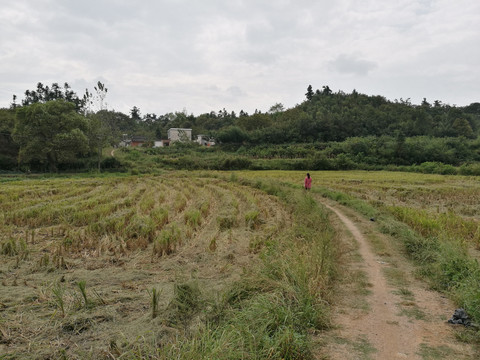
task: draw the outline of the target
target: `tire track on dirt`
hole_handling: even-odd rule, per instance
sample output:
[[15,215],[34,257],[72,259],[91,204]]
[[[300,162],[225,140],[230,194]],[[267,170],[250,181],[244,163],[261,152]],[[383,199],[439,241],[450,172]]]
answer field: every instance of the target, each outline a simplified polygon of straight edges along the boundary
[[[356,223],[338,209],[322,201],[323,205],[336,214],[343,225],[351,234],[358,245],[358,252],[362,259],[361,269],[365,272],[371,293],[367,298],[369,311],[359,311],[340,305],[335,311],[334,326],[338,326],[335,336],[351,344],[357,342],[364,342],[364,346],[369,347],[361,356],[358,351],[354,352],[346,346],[342,347],[329,345],[329,359],[425,359],[425,349],[446,348],[440,357],[433,358],[452,359],[471,359],[475,356],[473,351],[468,345],[460,344],[454,339],[451,329],[442,318],[446,312],[453,310],[453,305],[438,293],[431,291],[427,291],[416,282],[409,283],[408,288],[414,294],[415,304],[422,313],[426,314],[425,318],[408,317],[402,311],[402,305],[406,303],[393,285],[389,284],[385,275],[385,268],[389,268],[390,264],[380,260],[379,256],[374,254],[369,244]],[[402,265],[402,270],[411,273],[412,269],[405,269]],[[399,258],[400,264],[406,261]],[[392,258],[391,263],[398,259]]]

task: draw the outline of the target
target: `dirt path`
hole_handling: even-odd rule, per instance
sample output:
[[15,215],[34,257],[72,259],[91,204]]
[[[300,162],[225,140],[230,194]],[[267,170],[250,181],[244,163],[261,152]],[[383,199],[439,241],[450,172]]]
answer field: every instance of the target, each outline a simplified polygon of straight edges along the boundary
[[[374,224],[335,204],[323,204],[338,217],[331,220],[340,232],[343,241],[347,238],[355,255],[349,255],[348,276],[343,281],[339,303],[335,307],[333,319],[335,328],[332,339],[327,347],[327,359],[473,359],[477,356],[471,347],[455,340],[454,331],[460,331],[445,323],[455,308],[446,298],[435,292],[426,290],[426,285],[411,277],[414,271],[402,255],[388,239],[374,228]],[[375,251],[371,248],[375,243]]]

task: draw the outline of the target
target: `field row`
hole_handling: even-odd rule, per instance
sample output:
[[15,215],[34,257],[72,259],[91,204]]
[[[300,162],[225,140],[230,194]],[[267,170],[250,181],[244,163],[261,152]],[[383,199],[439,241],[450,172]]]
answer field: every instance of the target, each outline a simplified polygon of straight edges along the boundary
[[[366,201],[376,207],[389,212],[399,220],[406,223],[425,236],[444,236],[471,244],[480,250],[480,179],[476,177],[433,175],[411,173],[354,171],[342,172],[319,171],[312,173],[314,187],[341,192]],[[297,171],[291,172],[272,171],[270,172],[242,172],[242,176],[249,177],[273,177],[283,182],[292,183],[302,187],[305,174]]]
[[151,247],[152,255],[159,256],[171,253],[184,242],[208,230],[213,243],[220,234],[234,228],[251,229],[266,227],[267,219],[282,222],[286,219],[275,219],[276,211],[263,194],[211,178],[192,178],[182,182],[170,177],[148,177],[144,178],[121,178],[62,181],[9,183],[2,188],[0,210],[2,214],[0,221],[2,251],[3,255],[24,256],[28,244],[43,243],[46,253],[63,254],[106,252],[111,253],[131,251]]
[[0,255],[0,353],[21,354],[28,350],[59,357],[62,349],[69,347],[76,351],[78,344],[88,343],[94,348],[103,347],[120,334],[132,334],[132,341],[147,328],[160,328],[152,322],[151,301],[154,288],[157,309],[162,309],[162,320],[169,316],[169,305],[183,281],[193,278],[204,293],[213,295],[233,283],[258,260],[257,254],[271,238],[277,237],[291,225],[292,216],[277,199],[258,190],[220,179],[176,174],[164,176],[10,182],[1,187]]

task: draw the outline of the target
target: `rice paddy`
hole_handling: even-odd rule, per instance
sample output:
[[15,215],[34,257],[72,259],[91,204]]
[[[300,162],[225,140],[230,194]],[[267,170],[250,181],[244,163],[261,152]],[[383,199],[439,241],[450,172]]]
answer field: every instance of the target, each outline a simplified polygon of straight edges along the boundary
[[[216,176],[204,176],[200,174],[172,173],[158,176],[24,180],[4,182],[0,190],[0,353],[10,358],[80,358],[93,357],[110,358],[117,356],[137,358],[136,351],[157,353],[157,358],[171,358],[180,345],[178,341],[186,347],[214,321],[209,319],[227,311],[223,301],[226,292],[262,268],[260,252],[286,238],[292,226],[294,214],[279,198],[260,189]],[[158,354],[158,342],[171,345],[164,355]],[[275,287],[265,284],[260,286],[269,294]]]
[[[233,173],[174,172],[157,175],[35,179],[21,179],[2,182],[0,190],[0,354],[6,358],[99,358],[103,359],[234,358],[313,358],[308,332],[329,327],[328,301],[332,296],[339,250],[332,240],[335,236],[325,212],[302,189],[304,173],[280,171],[242,171]],[[463,286],[469,271],[474,268],[480,245],[480,179],[472,177],[353,171],[349,172],[312,172],[314,194],[358,201],[356,211],[390,218],[378,224],[388,233],[401,234],[408,250],[428,265],[427,272],[440,271],[437,288],[449,291]],[[470,287],[464,298],[458,296],[458,303],[478,307],[476,288]],[[415,242],[395,221],[406,226],[424,239]]]

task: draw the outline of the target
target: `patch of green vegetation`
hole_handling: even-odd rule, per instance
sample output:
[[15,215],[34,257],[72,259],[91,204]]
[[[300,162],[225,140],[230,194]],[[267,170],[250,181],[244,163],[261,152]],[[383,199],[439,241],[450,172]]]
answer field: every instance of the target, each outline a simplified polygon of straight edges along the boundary
[[401,306],[401,311],[400,309],[399,315],[404,316],[417,320],[426,320],[426,314],[417,306],[413,303],[409,301],[407,301],[400,304]]
[[156,237],[153,242],[153,255],[161,256],[170,254],[180,245],[182,241],[182,237],[180,229],[176,223],[172,223],[167,227],[160,232]]
[[185,223],[189,226],[194,229],[198,227],[201,223],[201,211],[196,209],[191,209],[193,210],[186,211],[184,215]]
[[245,221],[246,223],[249,228],[253,229],[261,223],[259,215],[260,215],[259,211],[257,210],[253,210],[248,212],[245,214]]
[[425,360],[432,360],[443,359],[452,357],[452,359],[455,355],[455,350],[444,345],[442,345],[435,347],[428,346],[427,344],[421,344],[420,347],[420,351],[417,353]]
[[408,289],[403,287],[396,290],[393,293],[398,295],[402,297],[405,300],[414,300],[414,294]]
[[330,293],[330,287],[335,276],[334,251],[331,231],[326,220],[326,215],[315,202],[295,192],[284,192],[297,217],[297,226],[302,227],[302,233],[308,233],[308,238],[301,242],[290,241],[287,234],[282,241],[270,241],[261,253],[263,264],[261,271],[252,273],[250,277],[230,287],[219,302],[209,306],[205,301],[197,285],[186,284],[176,286],[174,299],[169,307],[174,311],[170,319],[171,324],[186,323],[196,316],[200,308],[210,309],[205,314],[207,321],[204,327],[189,339],[177,339],[174,346],[169,343],[157,350],[164,356],[177,357],[181,354],[191,354],[191,358],[242,358],[252,353],[259,358],[312,359],[311,346],[308,333],[312,329],[324,329],[329,327],[328,305],[324,300]]
[[314,188],[313,191],[319,193],[323,196],[327,198],[331,199],[341,204],[349,207],[355,210],[361,214],[368,218],[377,218],[381,213],[375,208],[368,204],[364,201],[354,197],[341,192],[335,191],[321,187],[319,188]]
[[401,287],[403,288],[407,286],[408,285],[408,281],[403,271],[397,268],[389,266],[390,267],[383,267],[382,270],[386,276],[387,281],[392,285],[397,287]]
[[[171,301],[167,309],[168,314],[167,320],[171,326],[182,325],[186,327],[188,323],[199,310],[203,301],[198,282],[189,282],[187,283],[179,283],[174,285],[174,297]],[[152,305],[154,300],[152,291]]]
[[470,344],[475,343],[478,347],[480,344],[480,330],[477,328],[469,327],[471,328],[467,328],[461,327],[463,328],[459,328],[455,329],[455,338],[460,341],[464,343]]
[[217,217],[217,223],[220,231],[225,231],[230,229],[234,227],[236,223],[236,219],[235,216],[231,215],[222,215]]
[[361,336],[351,345],[353,345],[353,349],[358,353],[359,353],[362,359],[367,360],[372,359],[371,355],[375,353],[378,351],[368,340],[365,336]]

